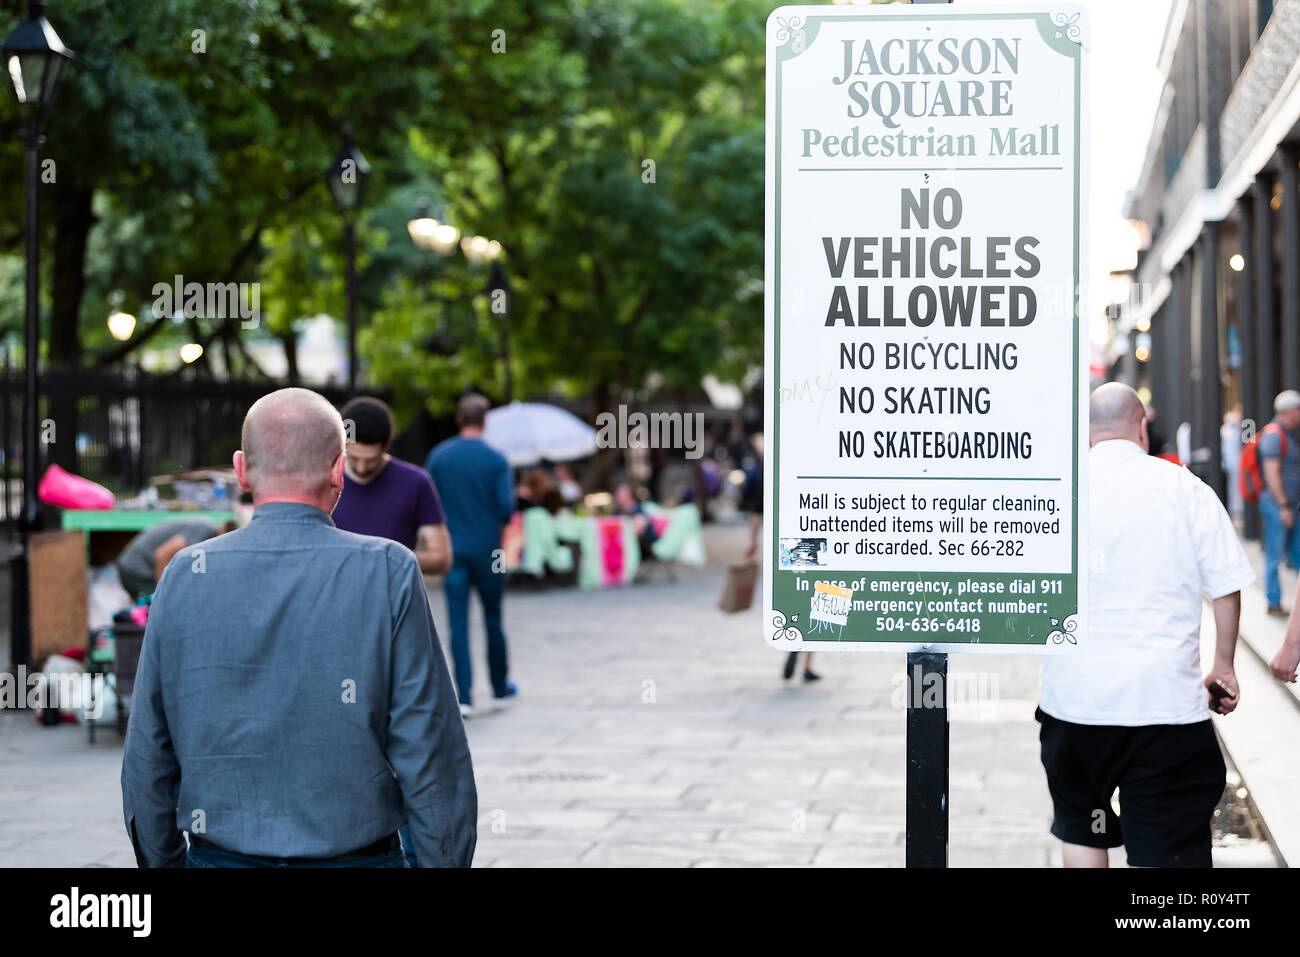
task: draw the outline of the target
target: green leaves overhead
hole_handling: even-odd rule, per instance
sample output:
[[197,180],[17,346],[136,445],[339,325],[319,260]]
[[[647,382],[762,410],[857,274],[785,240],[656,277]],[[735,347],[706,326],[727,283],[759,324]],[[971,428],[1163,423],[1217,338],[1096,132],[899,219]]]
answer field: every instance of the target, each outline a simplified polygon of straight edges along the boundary
[[[68,218],[57,230],[89,229],[81,270],[87,285],[57,293],[50,321],[64,330],[58,349],[108,355],[107,298],[116,289],[147,326],[151,286],[178,273],[199,281],[260,281],[267,326],[251,334],[285,334],[295,320],[322,310],[342,317],[342,240],[338,216],[320,178],[347,121],[375,171],[358,229],[363,357],[373,381],[399,389],[408,413],[418,401],[439,410],[467,385],[500,390],[502,321],[481,296],[487,273],[457,254],[438,269],[404,234],[419,197],[428,196],[463,232],[500,240],[513,291],[508,329],[517,393],[559,389],[575,395],[634,393],[653,378],[671,389],[692,390],[706,372],[736,376],[761,359],[763,184],[763,24],[770,5],[747,0],[522,0],[433,4],[419,0],[59,0],[47,14],[78,58],[67,72],[45,153],[57,163],[58,181],[41,192],[46,207],[72,202],[72,187],[93,190],[92,216]],[[21,157],[15,135],[0,140],[0,233],[0,267],[21,255]],[[17,326],[22,300],[0,296],[0,324]],[[0,0],[0,22],[16,23],[26,3]],[[12,135],[17,116],[5,100],[0,125]],[[47,244],[61,239],[47,214]]]

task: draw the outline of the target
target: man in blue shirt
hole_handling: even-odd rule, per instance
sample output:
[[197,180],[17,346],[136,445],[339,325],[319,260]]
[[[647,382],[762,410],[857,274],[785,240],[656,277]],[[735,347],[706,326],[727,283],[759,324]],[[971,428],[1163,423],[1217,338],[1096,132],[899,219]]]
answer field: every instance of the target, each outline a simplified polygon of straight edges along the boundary
[[329,518],[343,488],[345,434],[341,417],[324,398],[306,389],[283,389],[263,397],[250,408],[233,464],[242,489],[252,492],[255,511],[248,527],[179,551],[166,568],[154,594],[134,691],[121,773],[124,820],[140,866],[214,867],[405,866],[397,830],[408,821],[423,866],[469,866],[476,845],[477,798],[469,749],[433,624],[423,580],[412,551],[395,542],[341,531]]
[[466,395],[459,403],[457,417],[460,434],[434,447],[424,464],[440,493],[452,542],[453,566],[444,579],[451,633],[451,645],[461,712],[467,718],[472,712],[472,668],[469,648],[468,615],[470,587],[478,591],[483,607],[487,633],[489,677],[498,708],[518,692],[508,677],[507,641],[501,624],[505,569],[501,554],[501,534],[514,512],[514,493],[511,469],[505,457],[485,443],[481,437],[490,403],[481,395]]
[[1285,390],[1275,398],[1275,417],[1261,433],[1258,442],[1258,453],[1263,480],[1258,507],[1264,524],[1265,586],[1269,615],[1284,616],[1288,613],[1281,605],[1281,593],[1278,572],[1284,553],[1291,567],[1300,567],[1300,530],[1297,526],[1295,513],[1300,504],[1300,392]]

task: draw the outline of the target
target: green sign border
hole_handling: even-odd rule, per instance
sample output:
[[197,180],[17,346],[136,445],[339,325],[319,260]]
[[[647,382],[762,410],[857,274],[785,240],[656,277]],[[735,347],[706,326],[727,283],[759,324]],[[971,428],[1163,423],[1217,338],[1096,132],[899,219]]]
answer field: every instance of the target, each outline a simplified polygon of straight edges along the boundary
[[[1071,574],[951,572],[878,573],[861,570],[797,572],[779,569],[780,396],[768,395],[773,410],[772,533],[771,541],[772,603],[778,613],[772,638],[797,637],[806,643],[824,643],[830,646],[976,645],[1041,646],[1074,642],[1078,608],[1079,488],[1080,230],[1080,187],[1082,119],[1082,44],[1069,38],[1078,15],[1055,25],[1049,12],[945,12],[941,15],[878,13],[873,16],[879,21],[1030,20],[1050,49],[1074,59],[1074,109],[1073,380],[1073,494]],[[797,580],[830,577],[846,580],[863,577],[878,581],[970,581],[1007,583],[1028,579],[1062,581],[1062,592],[1052,598],[1047,616],[1031,621],[1022,615],[972,615],[981,620],[981,631],[973,635],[941,631],[876,633],[867,638],[845,639],[836,636],[831,625],[825,637],[802,634],[800,612],[780,610],[798,608],[796,595],[810,595],[810,591],[798,591]],[[799,50],[784,41],[775,48],[774,290],[773,297],[774,372],[768,389],[776,389],[780,379],[781,304],[782,66],[811,47],[823,22],[869,20],[873,15],[811,15],[800,32],[797,14],[788,21],[779,21],[791,40],[803,35]],[[981,641],[985,622],[996,627],[989,627],[990,642]],[[882,593],[879,598],[914,597],[899,593]],[[1044,595],[1023,596],[1041,602]],[[1004,593],[999,600],[1017,597]]]

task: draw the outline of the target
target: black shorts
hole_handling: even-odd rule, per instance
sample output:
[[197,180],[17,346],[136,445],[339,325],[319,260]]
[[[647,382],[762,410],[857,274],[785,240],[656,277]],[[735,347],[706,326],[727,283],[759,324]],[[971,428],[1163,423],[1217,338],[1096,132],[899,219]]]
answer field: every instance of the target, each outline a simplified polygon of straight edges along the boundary
[[[1038,709],[1035,716],[1040,723],[1041,756],[1054,806],[1053,835],[1067,843],[1098,848],[1125,847],[1131,867],[1211,867],[1212,815],[1225,790],[1226,767],[1210,720],[1184,725],[1156,725],[1135,727],[1082,725],[1059,720]],[[1114,813],[1110,798],[1118,787],[1122,818]]]

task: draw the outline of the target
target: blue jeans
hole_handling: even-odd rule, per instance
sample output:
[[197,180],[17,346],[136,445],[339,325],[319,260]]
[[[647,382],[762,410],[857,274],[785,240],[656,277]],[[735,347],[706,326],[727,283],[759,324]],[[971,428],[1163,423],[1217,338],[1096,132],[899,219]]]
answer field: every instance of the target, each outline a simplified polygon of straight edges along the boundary
[[291,868],[310,867],[333,868],[407,868],[406,860],[400,848],[367,858],[345,862],[327,859],[308,863],[302,862],[291,863],[212,848],[191,845],[187,851],[186,868]]
[[469,600],[471,586],[478,591],[482,604],[486,626],[489,674],[494,696],[505,697],[508,693],[508,667],[506,637],[502,628],[502,604],[504,592],[504,573],[493,570],[492,554],[468,554],[455,551],[453,566],[444,579],[451,634],[451,647],[460,704],[471,705],[472,671],[469,643]]
[[1284,553],[1293,568],[1300,567],[1300,523],[1294,523],[1289,530],[1283,525],[1278,507],[1267,490],[1260,495],[1259,508],[1264,527],[1265,573],[1265,590],[1269,606],[1281,605],[1281,593],[1278,572]]

